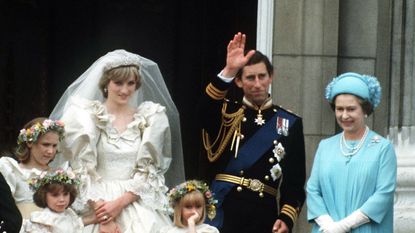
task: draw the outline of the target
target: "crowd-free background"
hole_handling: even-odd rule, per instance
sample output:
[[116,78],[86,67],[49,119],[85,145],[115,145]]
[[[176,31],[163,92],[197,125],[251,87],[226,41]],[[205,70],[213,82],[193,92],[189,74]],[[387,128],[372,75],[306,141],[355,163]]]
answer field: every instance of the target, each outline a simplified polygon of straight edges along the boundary
[[257,1],[251,0],[135,0],[17,0],[0,0],[0,22],[1,28],[0,49],[0,150],[7,154],[15,145],[18,132],[25,122],[37,116],[48,116],[65,89],[97,59],[109,51],[121,48],[143,56],[157,62],[180,113],[185,167],[187,178],[193,177],[197,174],[201,144],[196,109],[198,99],[209,79],[216,75],[224,65],[227,44],[236,32],[241,31],[248,35],[248,48],[255,48],[256,33]]

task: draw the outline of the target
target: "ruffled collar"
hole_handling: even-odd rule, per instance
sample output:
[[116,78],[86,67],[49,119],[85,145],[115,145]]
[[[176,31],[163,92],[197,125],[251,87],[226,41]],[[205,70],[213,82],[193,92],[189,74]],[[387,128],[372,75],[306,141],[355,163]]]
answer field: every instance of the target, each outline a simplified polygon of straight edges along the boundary
[[128,124],[126,130],[120,133],[117,129],[113,127],[113,122],[116,116],[109,114],[104,104],[98,101],[91,101],[91,103],[89,106],[93,119],[97,127],[108,135],[109,143],[116,145],[119,141],[121,139],[127,143],[134,143],[138,137],[142,134],[143,130],[148,126],[147,118],[151,115],[157,112],[164,110],[164,107],[149,101],[143,103],[137,107],[136,111],[133,116],[133,121]]

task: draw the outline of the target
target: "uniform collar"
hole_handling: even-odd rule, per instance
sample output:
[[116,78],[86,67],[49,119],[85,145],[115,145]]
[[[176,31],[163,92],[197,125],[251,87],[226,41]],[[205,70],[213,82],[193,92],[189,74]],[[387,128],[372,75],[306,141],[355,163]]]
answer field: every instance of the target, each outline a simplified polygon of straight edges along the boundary
[[261,106],[259,106],[250,102],[249,100],[244,97],[243,98],[242,103],[249,108],[256,110],[264,110],[269,108],[272,107],[272,98],[270,97],[267,98]]

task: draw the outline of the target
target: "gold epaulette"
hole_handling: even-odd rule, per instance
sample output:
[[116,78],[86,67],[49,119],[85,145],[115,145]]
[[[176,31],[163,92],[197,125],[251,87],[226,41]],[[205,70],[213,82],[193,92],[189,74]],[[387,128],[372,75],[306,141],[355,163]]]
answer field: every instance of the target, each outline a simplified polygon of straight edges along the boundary
[[244,110],[245,109],[241,108],[237,111],[233,113],[226,113],[227,103],[228,102],[224,102],[222,108],[222,120],[220,128],[217,136],[212,144],[208,134],[203,128],[202,132],[202,136],[204,147],[207,152],[208,161],[212,162],[216,161],[222,154],[232,137],[235,132],[240,132],[241,124],[242,120],[244,116]]
[[226,89],[225,91],[217,89],[211,82],[206,88],[206,92],[208,96],[215,100],[220,100],[225,98],[227,91]]

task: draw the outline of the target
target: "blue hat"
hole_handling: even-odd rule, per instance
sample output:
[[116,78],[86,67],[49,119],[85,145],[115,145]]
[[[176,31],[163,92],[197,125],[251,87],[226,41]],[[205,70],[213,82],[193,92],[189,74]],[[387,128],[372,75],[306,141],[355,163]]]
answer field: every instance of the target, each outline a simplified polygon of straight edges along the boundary
[[327,85],[325,97],[332,104],[334,97],[340,94],[352,94],[370,102],[374,109],[379,105],[381,97],[381,88],[379,83],[376,77],[365,75],[357,74],[359,73],[348,72],[341,75],[335,78]]

